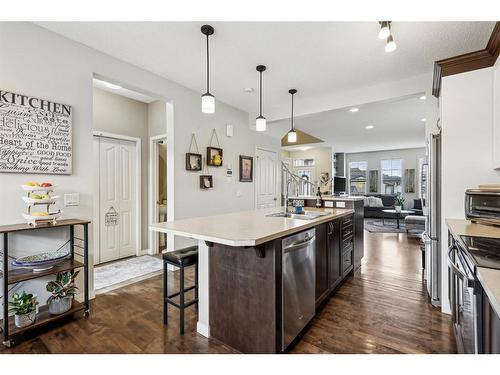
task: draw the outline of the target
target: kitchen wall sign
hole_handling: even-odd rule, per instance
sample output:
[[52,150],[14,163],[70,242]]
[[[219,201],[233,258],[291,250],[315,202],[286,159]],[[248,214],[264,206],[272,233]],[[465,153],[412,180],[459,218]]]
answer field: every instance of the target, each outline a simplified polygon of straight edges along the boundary
[[72,174],[72,106],[54,102],[47,100],[2,90],[0,90],[0,172],[51,174]]

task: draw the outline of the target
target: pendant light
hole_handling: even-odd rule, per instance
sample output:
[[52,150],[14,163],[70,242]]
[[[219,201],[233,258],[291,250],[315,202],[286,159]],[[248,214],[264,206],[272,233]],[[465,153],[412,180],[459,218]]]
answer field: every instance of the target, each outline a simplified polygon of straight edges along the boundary
[[289,92],[291,95],[291,128],[289,132],[287,134],[287,140],[289,143],[293,143],[297,142],[297,133],[295,132],[294,125],[294,96],[297,92],[297,90],[295,89],[290,89]]
[[259,115],[256,119],[256,131],[266,131],[266,118],[262,116],[262,73],[266,70],[266,66],[262,65],[258,65],[256,68],[260,75],[260,80],[259,107]]
[[207,92],[202,95],[201,108],[203,113],[211,114],[215,113],[215,98],[209,91],[209,36],[214,34],[214,28],[209,25],[202,25],[201,30],[202,34],[206,36],[206,55],[207,73],[206,71],[207,77]]

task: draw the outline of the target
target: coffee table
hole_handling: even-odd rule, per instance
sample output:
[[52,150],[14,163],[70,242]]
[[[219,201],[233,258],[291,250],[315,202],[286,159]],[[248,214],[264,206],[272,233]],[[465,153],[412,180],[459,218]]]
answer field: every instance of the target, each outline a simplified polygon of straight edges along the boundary
[[[410,214],[414,212],[407,210],[396,211],[395,209],[388,209],[386,210],[382,210],[382,212],[393,214],[393,219],[396,219],[397,223],[397,229],[400,229],[400,219],[404,218],[405,216]],[[382,220],[384,226],[385,224],[384,218],[383,217]]]

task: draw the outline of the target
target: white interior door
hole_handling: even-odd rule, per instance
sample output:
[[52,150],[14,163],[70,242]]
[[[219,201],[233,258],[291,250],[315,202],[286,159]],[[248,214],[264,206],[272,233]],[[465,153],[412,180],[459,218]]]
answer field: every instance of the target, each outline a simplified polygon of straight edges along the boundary
[[256,180],[256,208],[266,208],[275,207],[279,205],[278,196],[278,156],[276,152],[259,148],[256,148],[256,166],[255,170]]
[[[99,206],[100,216],[100,262],[105,262],[133,255],[137,253],[136,245],[137,241],[136,222],[137,193],[136,188],[136,143],[127,141],[107,138],[100,138],[99,155],[99,177],[100,183],[99,190],[100,202]],[[119,215],[116,225],[109,225],[106,221],[106,214],[115,212]]]

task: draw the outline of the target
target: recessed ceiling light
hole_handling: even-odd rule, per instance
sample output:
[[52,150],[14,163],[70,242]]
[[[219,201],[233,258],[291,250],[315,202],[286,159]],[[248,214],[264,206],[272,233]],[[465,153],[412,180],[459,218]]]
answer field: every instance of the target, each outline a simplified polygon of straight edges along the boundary
[[252,93],[254,92],[254,88],[250,87],[246,87],[245,89],[244,87],[244,92],[248,93]]
[[426,95],[423,95],[418,98],[421,100],[426,100]]
[[354,108],[350,108],[349,111],[353,113],[360,111],[359,110],[359,108],[353,107]]
[[116,89],[121,89],[122,87],[122,86],[108,82],[104,81],[102,81],[106,87],[110,88],[111,89],[118,90]]
[[364,128],[368,129],[372,129],[375,127],[372,125],[368,125]]
[[426,122],[426,118],[422,118],[421,120],[422,122]]

